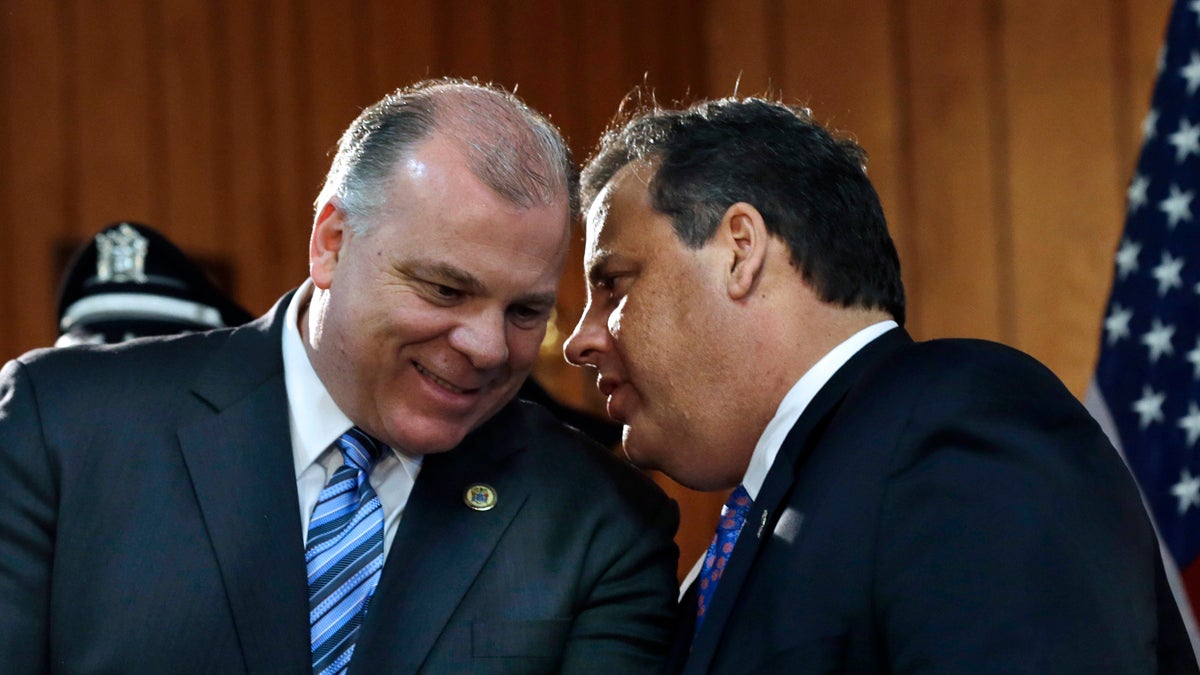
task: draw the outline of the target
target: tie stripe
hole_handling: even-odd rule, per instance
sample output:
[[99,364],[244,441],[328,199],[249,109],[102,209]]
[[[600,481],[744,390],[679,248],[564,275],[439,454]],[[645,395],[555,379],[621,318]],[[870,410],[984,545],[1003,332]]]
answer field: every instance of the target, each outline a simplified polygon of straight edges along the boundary
[[358,632],[379,579],[384,559],[382,506],[369,481],[369,471],[385,448],[355,427],[338,439],[335,444],[343,455],[344,464],[336,470],[319,496],[310,521],[306,552],[309,593],[312,661],[314,673],[340,673],[346,669],[352,656]]

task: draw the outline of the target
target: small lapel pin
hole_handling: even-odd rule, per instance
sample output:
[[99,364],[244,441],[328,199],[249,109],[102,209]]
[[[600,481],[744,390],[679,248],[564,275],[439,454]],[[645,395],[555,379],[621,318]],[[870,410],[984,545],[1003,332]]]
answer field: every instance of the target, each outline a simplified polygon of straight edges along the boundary
[[480,511],[486,511],[491,509],[496,505],[498,497],[495,489],[488,485],[480,483],[469,486],[464,494],[464,503],[473,510]]
[[757,532],[757,538],[761,539],[763,533],[768,520],[768,511],[764,510],[761,515],[760,525]]

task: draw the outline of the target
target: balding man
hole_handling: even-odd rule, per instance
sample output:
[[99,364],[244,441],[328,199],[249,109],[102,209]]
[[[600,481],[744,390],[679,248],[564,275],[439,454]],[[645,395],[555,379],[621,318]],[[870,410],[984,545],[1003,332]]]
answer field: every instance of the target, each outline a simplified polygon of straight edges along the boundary
[[654,672],[661,664],[672,630],[677,508],[649,480],[514,395],[534,365],[565,258],[573,193],[569,155],[557,130],[507,92],[462,81],[435,81],[398,91],[365,110],[345,132],[318,200],[309,248],[310,277],[262,318],[239,328],[104,347],[76,347],[26,354],[0,371],[0,661],[13,672],[380,672]]

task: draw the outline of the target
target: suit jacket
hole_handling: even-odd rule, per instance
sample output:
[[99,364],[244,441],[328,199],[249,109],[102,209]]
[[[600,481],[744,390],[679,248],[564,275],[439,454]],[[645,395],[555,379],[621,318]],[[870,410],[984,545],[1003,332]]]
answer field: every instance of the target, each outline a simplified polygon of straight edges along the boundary
[[[264,318],[240,328],[98,348],[44,349],[8,363],[0,373],[0,662],[6,672],[137,673],[311,673],[305,566],[280,346],[287,296]],[[658,670],[669,646],[674,617],[677,508],[651,481],[531,404],[513,402],[451,451],[426,457],[394,539],[351,663],[351,673],[434,673],[633,672]],[[476,482],[493,486],[499,501],[491,511],[474,511],[464,504],[464,491]]]
[[693,644],[695,587],[681,601],[683,617],[669,671],[690,673],[1113,673],[1198,672],[1164,575],[1155,536],[1126,467],[1086,411],[1048,370],[1026,355],[996,344],[963,339],[915,344],[902,329],[894,329],[860,351],[820,390],[788,435],[752,508]]

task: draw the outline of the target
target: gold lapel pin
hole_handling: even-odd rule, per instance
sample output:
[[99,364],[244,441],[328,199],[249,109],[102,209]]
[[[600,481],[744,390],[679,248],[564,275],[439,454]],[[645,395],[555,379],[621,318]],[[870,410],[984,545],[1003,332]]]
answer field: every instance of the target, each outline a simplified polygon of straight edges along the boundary
[[467,488],[464,494],[464,503],[473,510],[480,511],[487,511],[491,509],[496,505],[498,497],[496,490],[489,485],[480,483],[481,484],[474,484]]

